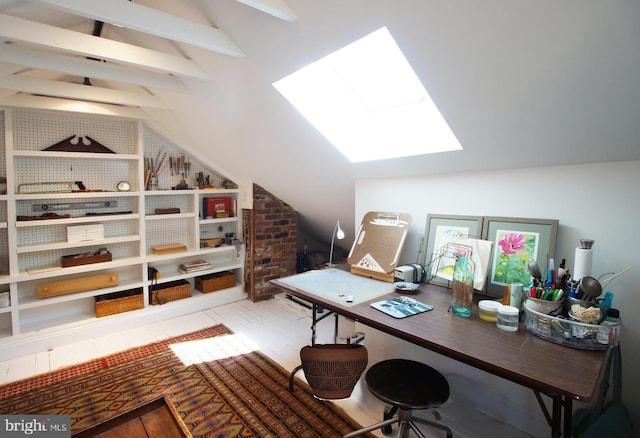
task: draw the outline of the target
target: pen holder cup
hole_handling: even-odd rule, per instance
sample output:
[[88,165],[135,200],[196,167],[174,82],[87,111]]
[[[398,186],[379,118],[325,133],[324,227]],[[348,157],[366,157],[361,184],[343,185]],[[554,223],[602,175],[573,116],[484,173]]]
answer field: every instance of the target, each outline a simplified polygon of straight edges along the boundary
[[531,297],[527,297],[526,302],[529,308],[535,311],[543,314],[555,316],[561,314],[563,310],[563,300],[553,301],[543,300]]

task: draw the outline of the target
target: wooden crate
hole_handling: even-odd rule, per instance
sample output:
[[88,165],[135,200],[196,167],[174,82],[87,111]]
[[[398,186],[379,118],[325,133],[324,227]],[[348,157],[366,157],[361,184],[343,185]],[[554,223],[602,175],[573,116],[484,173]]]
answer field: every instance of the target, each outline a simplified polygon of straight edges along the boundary
[[38,298],[45,298],[69,294],[86,291],[110,287],[118,285],[118,273],[111,273],[87,277],[45,283],[38,285],[37,292]]
[[151,304],[155,305],[158,304],[163,304],[170,301],[191,297],[192,293],[192,286],[187,280],[177,280],[169,282],[151,286]]
[[144,308],[144,297],[142,287],[134,289],[96,296],[95,299],[95,307],[96,317],[102,317],[106,316]]
[[215,273],[202,276],[196,277],[195,282],[195,288],[201,292],[206,293],[229,288],[235,286],[235,275],[229,271]]

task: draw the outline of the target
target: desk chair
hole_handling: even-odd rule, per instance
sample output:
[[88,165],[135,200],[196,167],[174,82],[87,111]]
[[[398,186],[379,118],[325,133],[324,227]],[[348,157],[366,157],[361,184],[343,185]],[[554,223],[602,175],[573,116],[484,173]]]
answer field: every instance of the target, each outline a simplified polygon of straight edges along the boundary
[[349,397],[365,369],[368,363],[368,352],[364,345],[358,344],[316,344],[312,346],[306,346],[301,349],[300,354],[302,364],[294,369],[290,375],[289,382],[289,391],[293,393],[293,380],[296,372],[303,368],[305,376],[314,396],[320,399],[341,399]]
[[[438,429],[446,431],[448,438],[452,437],[452,430],[438,421],[433,421],[412,417],[412,411],[437,408],[448,400],[450,392],[447,380],[441,373],[429,366],[415,361],[400,359],[392,359],[380,362],[372,366],[367,372],[365,378],[369,390],[377,398],[391,405],[391,408],[384,412],[384,421],[348,434],[342,438],[349,438],[359,436],[380,428],[387,434],[391,434],[391,424],[398,423],[399,427],[397,437],[408,438],[409,430],[413,430],[420,438],[426,438],[413,422],[419,422]],[[440,420],[439,414],[435,412],[436,420]]]

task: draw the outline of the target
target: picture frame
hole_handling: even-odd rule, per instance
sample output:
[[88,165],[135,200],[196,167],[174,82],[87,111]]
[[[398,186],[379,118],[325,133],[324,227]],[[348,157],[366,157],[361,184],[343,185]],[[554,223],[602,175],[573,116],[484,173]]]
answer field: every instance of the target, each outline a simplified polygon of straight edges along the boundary
[[493,250],[488,270],[487,295],[498,297],[502,296],[506,285],[516,282],[522,283],[526,287],[531,281],[531,277],[526,267],[526,263],[530,260],[536,260],[545,280],[548,267],[549,259],[554,257],[558,226],[558,220],[502,217],[484,217],[482,227],[482,238],[493,242]]
[[441,214],[427,214],[425,233],[423,240],[423,252],[425,259],[425,275],[428,282],[445,286],[449,286],[451,276],[447,272],[452,270],[455,263],[455,258],[450,254],[442,254],[448,243],[455,245],[454,241],[458,241],[462,237],[480,238],[482,229],[483,219],[481,216],[452,215]]

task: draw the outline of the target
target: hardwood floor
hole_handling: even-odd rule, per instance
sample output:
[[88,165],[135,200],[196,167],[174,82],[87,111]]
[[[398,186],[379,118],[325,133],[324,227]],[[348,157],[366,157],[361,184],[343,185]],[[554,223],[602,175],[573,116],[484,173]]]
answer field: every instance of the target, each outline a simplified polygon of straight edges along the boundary
[[[299,363],[299,352],[301,347],[310,343],[311,311],[279,294],[275,299],[256,303],[245,300],[135,329],[111,334],[22,357],[0,363],[0,385],[137,346],[222,323],[234,332],[245,336],[255,343],[258,349],[288,370],[295,368]],[[532,436],[481,413],[475,404],[456,392],[452,384],[452,398],[439,409],[443,421],[453,429],[455,437],[492,438],[498,436],[524,438]],[[350,416],[363,425],[373,424],[381,420],[384,404],[372,396],[360,381],[350,398],[336,401]],[[366,334],[365,342],[370,352],[370,364],[387,357],[397,356],[403,347],[387,336],[374,330],[358,326],[354,328]],[[330,317],[319,323],[317,343],[333,343],[334,318]],[[354,330],[353,324],[341,323],[341,335],[346,335]],[[435,438],[445,435],[422,426],[423,433]],[[303,378],[303,373],[299,372],[296,376]],[[424,412],[417,415],[431,415]],[[377,432],[378,437],[385,436]]]

